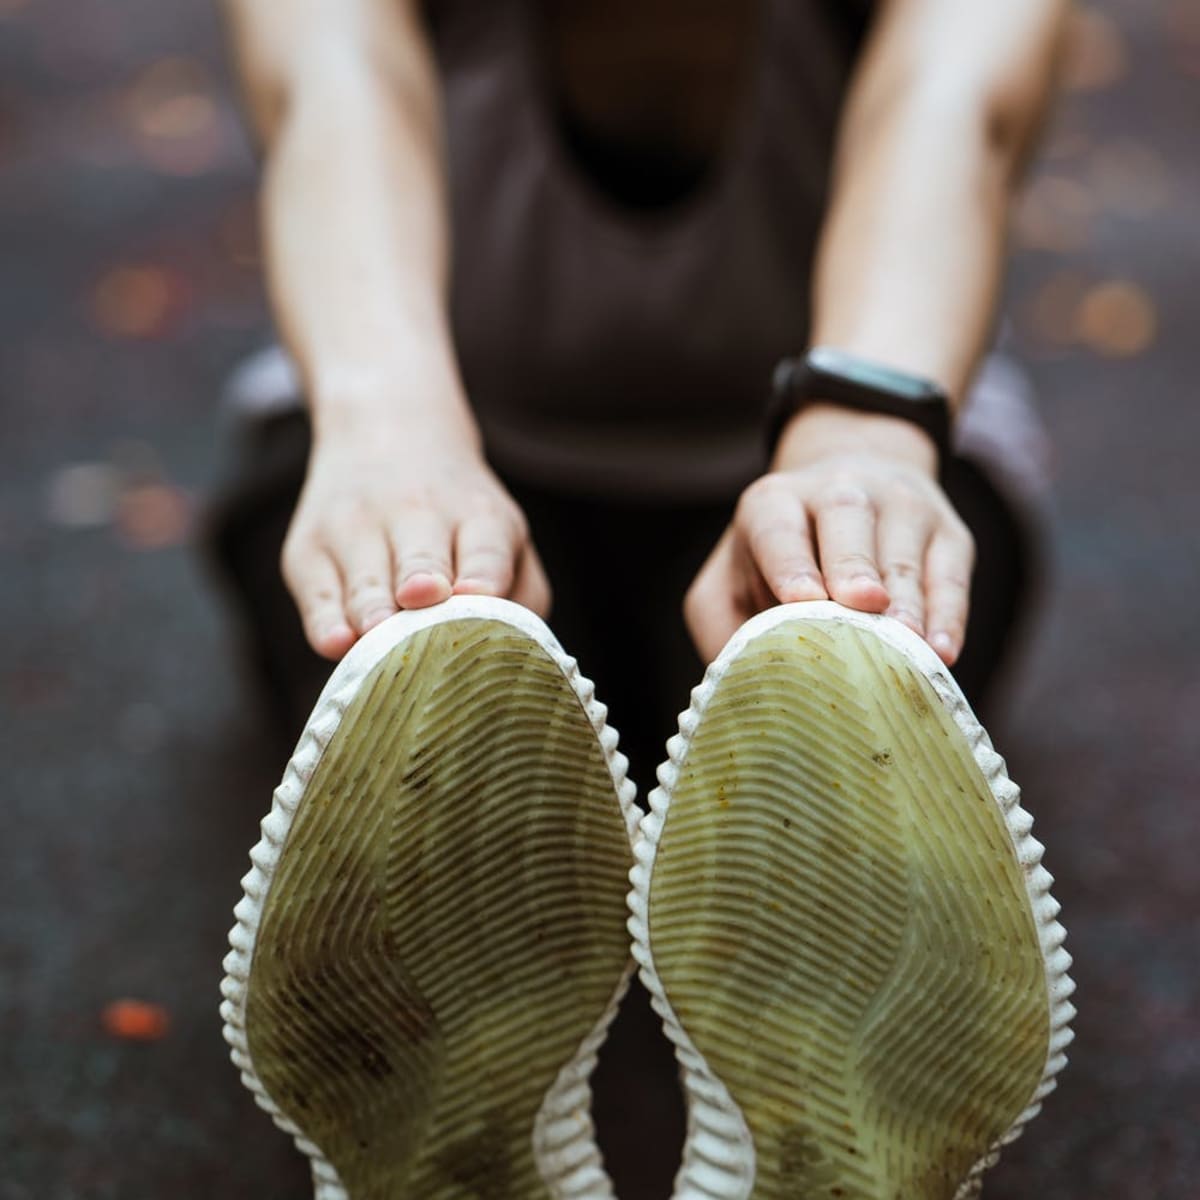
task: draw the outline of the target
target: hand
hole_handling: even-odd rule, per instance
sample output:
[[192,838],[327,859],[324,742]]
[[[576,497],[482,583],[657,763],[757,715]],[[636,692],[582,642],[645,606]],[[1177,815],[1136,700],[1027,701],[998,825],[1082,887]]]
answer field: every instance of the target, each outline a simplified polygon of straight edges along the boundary
[[930,439],[910,422],[814,405],[796,417],[786,431],[771,471],[744,491],[733,521],[698,574],[685,600],[685,620],[702,659],[709,662],[743,621],[776,603],[828,598],[863,612],[886,612],[922,635],[949,666],[958,658],[964,640],[974,553],[973,538],[936,481],[936,452]]
[[283,550],[281,569],[299,609],[308,641],[320,655],[338,660],[358,637],[400,609],[427,607],[458,593],[508,597],[545,617],[549,610],[550,589],[522,513],[476,451],[455,444],[421,444],[377,432],[376,437],[318,441]]

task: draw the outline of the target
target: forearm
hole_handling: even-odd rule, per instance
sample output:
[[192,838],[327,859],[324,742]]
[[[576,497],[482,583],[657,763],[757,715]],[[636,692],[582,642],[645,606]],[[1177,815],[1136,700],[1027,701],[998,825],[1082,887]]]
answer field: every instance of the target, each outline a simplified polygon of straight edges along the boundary
[[265,149],[262,209],[269,290],[280,331],[299,364],[312,409],[318,442],[336,434],[378,436],[390,429],[454,438],[475,446],[478,440],[457,373],[445,311],[448,238],[437,87],[424,39],[411,27],[382,40],[380,30],[349,16],[330,31],[319,27],[281,63],[260,67],[250,99]]
[[[879,0],[876,24],[854,81],[840,132],[834,182],[815,272],[811,340],[937,381],[955,402],[960,399],[988,337],[1000,278],[1009,198],[1049,93],[1067,0],[1009,0],[993,5],[963,4],[961,0]],[[769,471],[742,494],[734,520],[689,591],[685,615],[702,655],[712,657],[741,622],[774,601],[833,600],[859,610],[888,613],[925,637],[947,665],[955,663],[964,643],[975,549],[972,535],[938,483],[937,447],[930,436],[908,420],[824,404],[805,405],[784,428]]]
[[915,107],[886,117],[872,147],[841,178],[820,246],[816,279],[813,344],[836,346],[863,357],[902,368],[938,382],[955,400],[960,396],[988,336],[1001,269],[1007,188],[999,156],[966,129],[961,153],[945,154],[945,125],[935,131],[922,121]]
[[944,0],[892,0],[882,14],[852,88],[839,138],[835,176],[815,272],[813,340],[931,378],[958,402],[989,339],[1002,274],[1008,209],[1015,181],[1044,106],[1065,5],[1056,0],[1015,0],[997,16]]

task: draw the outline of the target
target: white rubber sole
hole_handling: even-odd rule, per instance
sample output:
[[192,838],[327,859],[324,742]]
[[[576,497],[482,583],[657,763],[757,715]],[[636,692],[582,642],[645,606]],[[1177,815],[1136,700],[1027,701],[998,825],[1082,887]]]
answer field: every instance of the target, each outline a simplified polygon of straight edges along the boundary
[[674,1194],[677,1200],[728,1200],[836,1197],[854,1200],[957,1200],[978,1194],[983,1173],[1037,1112],[1066,1061],[1073,983],[1041,850],[1005,767],[944,666],[923,641],[897,622],[820,602],[776,607],[747,622],[708,670],[674,736],[636,839],[629,922],[640,973],[681,1063],[690,1127]]
[[[222,983],[224,1032],[245,1086],[312,1163],[316,1200],[366,1200],[395,1195],[441,1200],[484,1194],[602,1200],[612,1197],[590,1120],[590,1074],[632,970],[624,924],[626,882],[637,815],[623,754],[590,685],[537,616],[508,601],[463,596],[433,608],[397,614],[362,638],[333,672],[285,773],[244,877]],[[473,1191],[484,1176],[502,1193]]]

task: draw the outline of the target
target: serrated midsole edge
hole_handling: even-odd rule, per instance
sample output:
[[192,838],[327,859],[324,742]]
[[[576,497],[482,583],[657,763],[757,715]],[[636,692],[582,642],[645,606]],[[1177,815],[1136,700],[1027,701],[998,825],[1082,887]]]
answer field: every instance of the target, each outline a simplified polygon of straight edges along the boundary
[[[576,695],[595,732],[613,783],[627,834],[632,842],[637,830],[636,788],[627,775],[627,761],[617,748],[617,731],[607,724],[605,707],[595,699],[593,687],[540,619],[519,604],[488,597],[455,597],[436,607],[400,612],[365,634],[336,667],[316,703],[261,826],[263,835],[251,852],[251,869],[242,880],[243,896],[234,910],[237,921],[229,933],[230,950],[223,963],[226,973],[221,985],[223,1033],[242,1081],[279,1128],[290,1135],[312,1166],[315,1200],[350,1200],[334,1166],[269,1094],[254,1067],[246,1033],[246,1010],[250,973],[260,925],[278,863],[305,792],[355,695],[380,661],[405,640],[434,625],[465,619],[496,621],[511,626],[538,644],[558,667]],[[590,1121],[579,1124],[579,1136],[570,1148],[549,1156],[545,1147],[545,1130],[570,1113],[586,1109],[597,1054],[633,972],[631,964],[623,973],[604,1012],[546,1092],[532,1130],[536,1165],[556,1200],[609,1200],[613,1195]]]
[[[654,962],[649,922],[650,886],[661,837],[679,773],[705,709],[728,668],[753,640],[780,624],[795,620],[841,621],[867,631],[900,652],[926,678],[964,737],[1001,813],[1019,864],[1042,952],[1049,1011],[1047,1055],[1041,1078],[1017,1119],[970,1171],[957,1192],[956,1200],[976,1196],[981,1175],[998,1160],[1000,1148],[1016,1140],[1037,1112],[1066,1061],[1063,1051],[1072,1038],[1069,1027],[1074,1010],[1068,999],[1075,987],[1067,972],[1072,960],[1062,945],[1066,933],[1056,918],[1059,907],[1050,895],[1051,877],[1041,864],[1042,847],[1031,835],[1032,818],[1019,804],[1020,794],[951,675],[930,647],[911,630],[890,618],[857,612],[827,600],[776,606],[747,621],[731,638],[692,693],[690,707],[679,716],[679,732],[667,742],[668,757],[658,770],[659,785],[648,796],[649,809],[640,822],[634,845],[635,865],[630,874],[629,925],[640,976],[682,1066],[688,1110],[688,1135],[675,1187],[676,1199],[748,1200],[754,1186],[754,1141],[740,1108],[690,1038],[670,1003]],[[724,1143],[719,1155],[705,1154],[701,1131],[715,1130]]]

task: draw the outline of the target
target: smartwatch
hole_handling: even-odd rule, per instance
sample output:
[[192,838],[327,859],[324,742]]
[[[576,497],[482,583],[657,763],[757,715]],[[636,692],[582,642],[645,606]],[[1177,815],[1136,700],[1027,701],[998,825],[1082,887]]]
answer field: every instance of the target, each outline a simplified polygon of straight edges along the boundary
[[829,403],[857,410],[902,418],[919,426],[932,438],[943,466],[951,452],[951,410],[947,393],[931,381],[828,347],[815,347],[802,357],[784,358],[775,369],[766,423],[767,449],[772,457],[785,427],[792,417],[812,403]]

